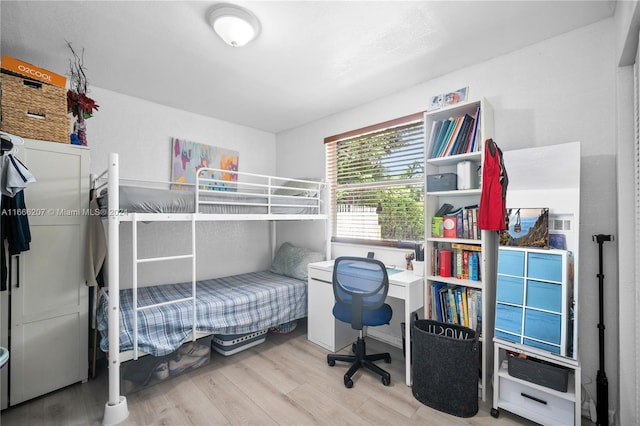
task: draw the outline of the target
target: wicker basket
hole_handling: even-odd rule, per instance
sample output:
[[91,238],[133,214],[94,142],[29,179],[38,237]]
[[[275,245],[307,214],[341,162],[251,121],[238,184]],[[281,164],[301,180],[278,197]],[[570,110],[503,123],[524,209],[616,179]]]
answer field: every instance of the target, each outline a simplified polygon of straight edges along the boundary
[[70,128],[66,102],[66,88],[47,84],[3,72],[0,75],[0,82],[2,93],[0,109],[0,130],[23,137],[63,143],[70,143]]

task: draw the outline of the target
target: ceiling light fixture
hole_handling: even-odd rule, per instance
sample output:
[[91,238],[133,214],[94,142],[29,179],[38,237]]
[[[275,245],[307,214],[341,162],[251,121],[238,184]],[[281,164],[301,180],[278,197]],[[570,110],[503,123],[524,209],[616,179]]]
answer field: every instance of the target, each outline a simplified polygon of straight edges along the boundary
[[260,32],[261,26],[259,21],[253,13],[246,9],[239,6],[227,3],[218,3],[209,8],[207,15],[207,20],[217,34],[226,43],[233,47],[240,47],[245,45],[254,39]]

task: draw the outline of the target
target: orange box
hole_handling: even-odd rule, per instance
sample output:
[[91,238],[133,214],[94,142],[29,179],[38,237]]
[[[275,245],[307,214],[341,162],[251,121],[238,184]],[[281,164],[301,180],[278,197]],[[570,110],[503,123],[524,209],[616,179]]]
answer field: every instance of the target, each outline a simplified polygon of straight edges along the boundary
[[66,77],[52,72],[6,55],[2,55],[1,61],[0,65],[2,69],[39,81],[61,87],[66,87]]

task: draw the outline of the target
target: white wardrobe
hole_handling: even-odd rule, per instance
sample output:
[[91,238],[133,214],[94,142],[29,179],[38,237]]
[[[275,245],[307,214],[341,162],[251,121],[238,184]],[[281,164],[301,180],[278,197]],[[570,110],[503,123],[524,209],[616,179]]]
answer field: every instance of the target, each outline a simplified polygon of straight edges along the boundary
[[30,250],[10,258],[12,271],[8,284],[8,290],[0,293],[0,345],[10,349],[9,363],[0,372],[1,385],[0,404],[2,409],[80,381],[86,381],[88,376],[88,289],[85,283],[86,228],[90,178],[89,173],[90,150],[84,147],[43,141],[25,140],[25,145],[17,147],[16,155],[38,180],[25,188],[25,203],[28,210],[31,236]]

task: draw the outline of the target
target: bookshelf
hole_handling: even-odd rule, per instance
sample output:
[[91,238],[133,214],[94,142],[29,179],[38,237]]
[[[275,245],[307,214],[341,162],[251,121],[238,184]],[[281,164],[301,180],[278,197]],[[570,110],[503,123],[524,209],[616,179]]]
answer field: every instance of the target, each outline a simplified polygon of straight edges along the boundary
[[[425,200],[425,317],[439,321],[437,310],[437,296],[434,290],[444,286],[460,293],[475,294],[477,318],[477,329],[480,334],[481,349],[479,356],[479,393],[483,401],[486,401],[488,385],[492,376],[493,360],[492,340],[494,327],[496,258],[498,239],[495,231],[470,231],[462,226],[453,236],[449,231],[445,237],[432,232],[432,219],[444,204],[450,204],[454,211],[462,207],[473,218],[472,208],[480,203],[481,185],[475,170],[484,163],[484,140],[493,137],[493,112],[487,100],[481,99],[462,103],[438,110],[425,113],[425,169],[427,177]],[[465,140],[464,125],[460,123],[458,132],[462,132],[463,148],[454,148],[461,140],[445,142],[432,131],[445,127],[447,122],[464,116],[478,117],[471,131],[467,131]],[[457,175],[461,162],[471,162],[471,175],[460,184],[464,189],[458,189],[457,181],[452,187],[450,180],[452,173]],[[463,257],[466,250],[477,255],[478,267],[473,275],[468,267],[464,273],[464,258],[458,262],[458,251]],[[443,250],[450,250],[450,255],[453,260],[450,276],[445,269],[441,274],[439,260]],[[467,296],[466,308],[465,319],[476,316]],[[475,143],[469,142],[475,131]],[[460,262],[463,267],[458,275]],[[474,326],[475,322],[470,320],[469,325]],[[455,128],[449,132],[455,134]]]

